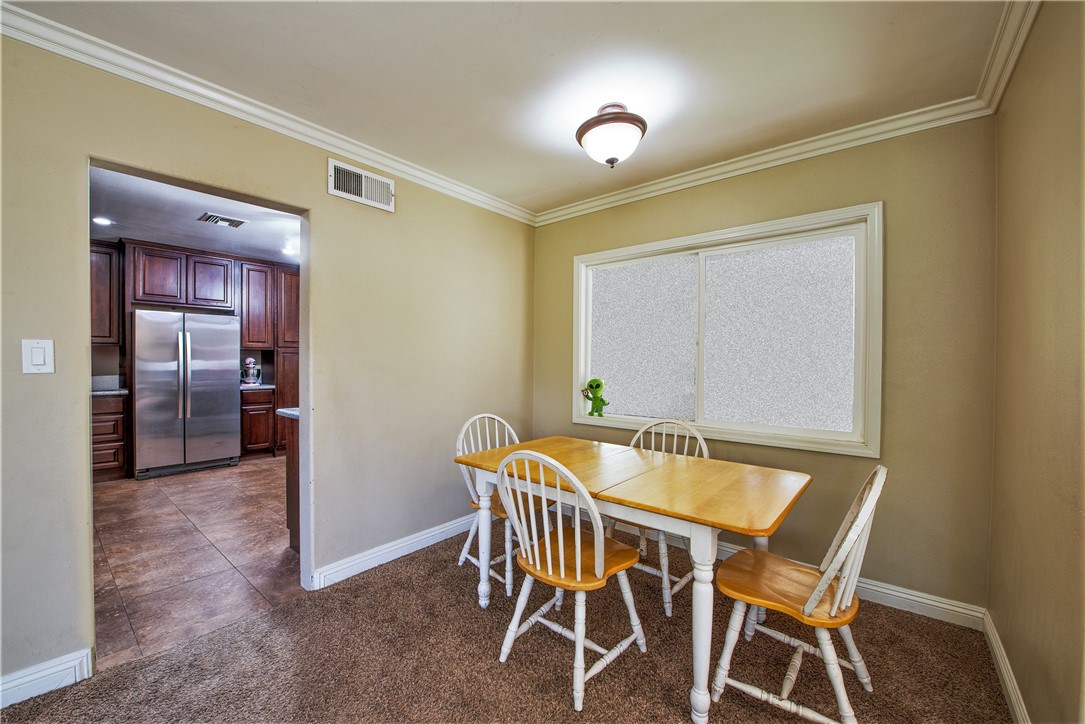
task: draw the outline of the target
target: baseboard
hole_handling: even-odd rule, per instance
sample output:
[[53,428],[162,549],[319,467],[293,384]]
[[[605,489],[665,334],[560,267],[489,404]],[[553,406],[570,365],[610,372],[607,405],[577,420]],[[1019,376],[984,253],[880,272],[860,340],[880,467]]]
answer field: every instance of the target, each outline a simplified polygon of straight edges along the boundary
[[0,706],[4,707],[47,692],[72,684],[89,677],[92,669],[91,649],[80,650],[2,677],[0,685]]
[[1029,724],[1030,719],[1003,645],[988,611],[984,611],[983,619],[985,636],[991,651],[996,670],[1002,685],[1013,720],[1018,724]]
[[424,531],[397,540],[317,569],[314,573],[314,589],[319,589],[341,581],[369,569],[422,549],[446,539],[468,531],[476,518],[476,514],[472,513],[463,517]]

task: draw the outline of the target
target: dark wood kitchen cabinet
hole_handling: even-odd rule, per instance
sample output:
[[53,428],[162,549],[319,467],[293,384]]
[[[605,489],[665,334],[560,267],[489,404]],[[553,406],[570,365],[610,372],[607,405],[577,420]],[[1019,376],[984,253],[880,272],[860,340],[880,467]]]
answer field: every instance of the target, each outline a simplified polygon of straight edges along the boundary
[[235,263],[231,258],[186,252],[178,249],[130,243],[126,246],[132,302],[200,307],[227,310],[234,309]]
[[241,261],[240,266],[241,289],[240,296],[241,322],[241,348],[246,349],[273,349],[275,345],[276,285],[276,269],[270,265]]
[[300,273],[298,268],[282,266],[276,266],[276,289],[277,303],[276,326],[276,347],[298,348],[300,341],[300,316],[299,312],[300,280]]
[[125,396],[92,396],[92,420],[91,431],[92,453],[92,474],[93,482],[97,482],[121,478],[125,476],[127,459],[126,450]]
[[241,454],[267,451],[272,451],[275,446],[275,390],[271,389],[245,390],[241,389]]
[[[299,351],[295,349],[278,349],[275,356],[276,362],[276,408],[293,408],[299,406]],[[276,421],[276,450],[285,450],[287,443],[288,426],[284,418],[278,417]]]
[[121,309],[122,294],[120,250],[116,245],[101,243],[91,243],[90,248],[91,324],[91,343],[95,345],[120,345],[122,340]]

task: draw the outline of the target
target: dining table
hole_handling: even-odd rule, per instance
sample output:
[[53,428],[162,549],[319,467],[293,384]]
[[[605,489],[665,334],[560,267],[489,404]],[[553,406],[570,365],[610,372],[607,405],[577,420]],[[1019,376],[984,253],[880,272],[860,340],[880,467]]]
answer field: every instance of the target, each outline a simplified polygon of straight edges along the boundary
[[811,482],[810,474],[728,461],[694,457],[565,436],[552,436],[458,456],[455,462],[475,469],[474,479],[479,498],[478,522],[479,606],[487,608],[490,596],[491,499],[501,461],[512,452],[528,450],[548,455],[569,469],[585,486],[602,515],[690,540],[688,552],[693,566],[692,599],[692,651],[693,679],[690,693],[691,719],[699,724],[707,721],[710,702],[709,679],[714,596],[713,567],[717,559],[718,533],[724,530],[753,537],[756,548],[767,548],[769,537],[776,531]]

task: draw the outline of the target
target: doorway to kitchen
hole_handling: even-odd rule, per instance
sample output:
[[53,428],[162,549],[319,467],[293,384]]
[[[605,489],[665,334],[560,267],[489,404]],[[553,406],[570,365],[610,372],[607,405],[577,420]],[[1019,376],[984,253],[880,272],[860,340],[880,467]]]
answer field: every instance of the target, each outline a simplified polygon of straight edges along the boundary
[[298,445],[291,445],[289,466],[287,439],[297,439],[301,357],[304,353],[301,310],[303,210],[107,163],[92,162],[89,170],[92,381],[92,451],[96,660],[98,670],[174,646],[201,634],[302,595],[302,556],[308,553],[309,541],[301,536],[297,472]]

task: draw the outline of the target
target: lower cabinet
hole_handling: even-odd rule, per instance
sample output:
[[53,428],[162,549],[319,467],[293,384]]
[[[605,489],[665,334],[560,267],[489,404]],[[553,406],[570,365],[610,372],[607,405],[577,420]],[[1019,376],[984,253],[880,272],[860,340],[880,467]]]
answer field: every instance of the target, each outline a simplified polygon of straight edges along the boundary
[[275,390],[271,389],[241,390],[241,454],[275,450]]
[[[295,349],[277,349],[276,354],[276,397],[275,408],[293,408],[299,406],[299,351]],[[284,419],[280,418],[276,425],[276,450],[285,450],[287,445],[288,427]]]
[[126,470],[125,396],[92,396],[92,424],[91,431],[92,453],[92,477],[94,482],[124,478]]

